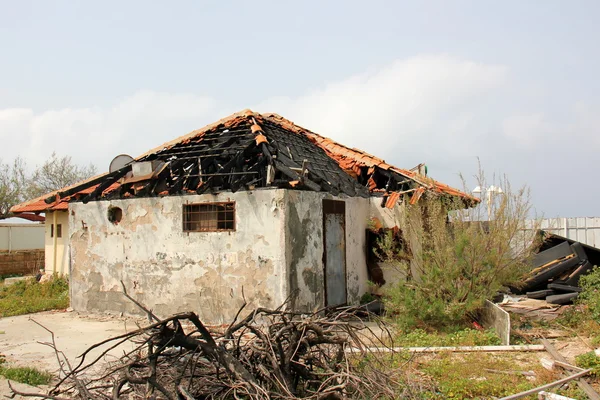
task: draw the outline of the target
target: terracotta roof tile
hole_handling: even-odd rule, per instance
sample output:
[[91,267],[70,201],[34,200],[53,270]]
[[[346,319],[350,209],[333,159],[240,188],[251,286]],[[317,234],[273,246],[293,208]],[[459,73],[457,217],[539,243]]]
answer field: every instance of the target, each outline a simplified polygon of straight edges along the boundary
[[[369,179],[366,185],[372,193],[386,193],[372,177],[377,168],[393,172],[413,181],[420,186],[411,197],[411,203],[418,200],[426,190],[434,193],[460,197],[477,203],[478,199],[456,189],[427,177],[419,175],[412,171],[395,167],[376,157],[361,150],[350,148],[303,128],[276,114],[259,114],[246,109],[204,127],[172,140],[150,150],[139,156],[135,160],[140,160],[151,155],[159,154],[176,146],[188,143],[199,143],[208,132],[217,129],[230,129],[250,123],[251,130],[256,134],[256,144],[269,143],[262,128],[266,122],[273,124],[287,132],[304,136],[318,146],[350,176],[356,180],[363,173],[366,166]],[[42,212],[48,210],[68,210],[68,202],[79,197],[93,192],[97,185],[91,186],[80,191],[73,196],[62,199],[57,203],[47,204],[44,200],[95,179],[108,175],[108,173],[100,175],[18,205],[10,210],[15,213],[30,212]],[[398,200],[401,193],[388,194],[387,204],[395,204]],[[102,193],[106,194],[112,192],[121,185],[114,183]]]

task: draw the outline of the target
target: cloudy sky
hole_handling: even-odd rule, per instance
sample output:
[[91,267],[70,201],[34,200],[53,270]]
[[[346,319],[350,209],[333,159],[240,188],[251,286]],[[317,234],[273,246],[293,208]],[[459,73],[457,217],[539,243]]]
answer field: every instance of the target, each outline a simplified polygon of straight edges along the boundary
[[276,112],[303,126],[348,145],[358,147],[406,169],[425,161],[432,177],[460,187],[459,172],[470,178],[476,171],[478,157],[488,174],[506,174],[514,186],[529,185],[537,212],[547,216],[600,216],[597,155],[600,151],[600,26],[600,2],[596,1],[344,1],[110,1],[95,2],[0,0],[0,159],[5,162],[22,155],[32,167],[46,159],[53,151],[72,156],[77,163],[93,163],[103,172],[116,154],[139,155],[148,149],[246,107],[261,112]]

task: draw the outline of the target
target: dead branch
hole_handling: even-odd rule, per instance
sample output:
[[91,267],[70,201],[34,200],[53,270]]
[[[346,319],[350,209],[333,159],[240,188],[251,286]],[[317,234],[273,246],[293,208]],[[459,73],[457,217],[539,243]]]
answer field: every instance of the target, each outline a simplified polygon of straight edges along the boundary
[[[63,378],[47,398],[56,398],[61,395],[84,399],[119,398],[130,395],[135,398],[190,399],[194,398],[227,399],[339,399],[353,397],[393,396],[394,379],[371,366],[356,367],[359,361],[364,363],[365,355],[373,344],[359,333],[366,327],[352,314],[357,310],[347,309],[332,317],[314,314],[303,317],[280,308],[276,310],[258,308],[237,322],[233,321],[224,334],[220,335],[210,331],[195,313],[191,312],[174,315],[129,333],[93,345],[82,354],[79,365],[66,371],[67,377]],[[76,377],[99,362],[103,356],[117,345],[131,340],[138,340],[137,350],[126,354],[104,371],[99,378],[91,378],[85,383]],[[90,362],[85,362],[85,356],[93,349],[101,350],[101,355]],[[345,350],[358,344],[365,352],[358,357]],[[380,355],[373,354],[373,362]]]
[[[306,315],[286,310],[286,303],[276,309],[259,308],[238,319],[247,305],[246,300],[224,333],[216,333],[207,328],[195,312],[185,312],[161,320],[127,294],[123,284],[124,294],[156,321],[128,333],[104,340],[91,346],[83,352],[78,363],[74,368],[56,347],[53,333],[46,328],[52,336],[52,343],[48,343],[56,352],[63,376],[49,394],[34,396],[57,400],[61,396],[78,399],[154,398],[159,399],[192,399],[196,398],[220,400],[239,399],[265,400],[270,399],[304,399],[313,400],[330,399],[394,397],[398,380],[390,374],[382,372],[383,358],[391,356],[369,351],[374,347],[382,348],[386,344],[356,316],[365,310],[345,308],[335,313],[325,309]],[[126,342],[135,343],[135,349],[124,354],[116,361],[107,366],[99,364],[107,353]],[[100,352],[92,361],[86,360],[91,351]],[[96,377],[90,371],[93,366],[102,367]],[[86,380],[79,378],[85,371]],[[359,348],[360,354],[353,354]]]

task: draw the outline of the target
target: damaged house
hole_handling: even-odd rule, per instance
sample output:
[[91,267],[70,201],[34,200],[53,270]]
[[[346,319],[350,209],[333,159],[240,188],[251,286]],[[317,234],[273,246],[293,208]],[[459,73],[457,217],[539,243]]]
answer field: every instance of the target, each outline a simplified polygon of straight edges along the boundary
[[289,298],[294,309],[307,312],[322,307],[357,303],[368,286],[366,231],[371,218],[376,218],[383,226],[394,227],[404,205],[417,203],[422,197],[459,198],[467,204],[478,201],[468,195],[427,177],[423,170],[406,170],[394,167],[375,157],[356,149],[351,149],[303,128],[275,114],[261,114],[245,110],[162,145],[104,174],[14,207],[13,213],[46,213],[46,272],[70,274],[71,304],[76,311],[139,313],[122,294],[121,280],[130,294],[161,316],[194,309],[205,322],[224,323],[231,321],[245,299],[251,307],[276,307]]

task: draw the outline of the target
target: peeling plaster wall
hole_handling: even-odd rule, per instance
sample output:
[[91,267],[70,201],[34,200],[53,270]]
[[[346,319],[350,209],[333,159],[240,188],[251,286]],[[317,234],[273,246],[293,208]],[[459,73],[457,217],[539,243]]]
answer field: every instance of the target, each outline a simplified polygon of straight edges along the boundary
[[321,308],[325,303],[323,253],[324,249],[323,240],[323,210],[322,203],[323,199],[330,199],[346,201],[346,272],[348,304],[357,304],[361,296],[367,289],[368,274],[366,264],[366,236],[365,232],[369,216],[369,200],[361,198],[340,198],[324,193],[316,192],[287,190],[285,194],[286,226],[286,238],[287,286],[290,294],[297,290],[297,295],[292,298],[292,304],[295,310],[308,312]]
[[[141,313],[136,307],[121,294],[120,279],[124,282],[130,294],[161,316],[189,310],[197,312],[202,319],[209,323],[230,323],[242,303],[242,288],[250,310],[259,306],[278,307],[287,297],[286,287],[284,190],[259,190],[247,192],[132,199],[71,204],[69,220],[72,264],[71,286],[72,292],[71,305],[77,311]],[[185,203],[236,201],[236,232],[182,232],[182,210]],[[109,206],[122,208],[123,216],[119,224],[111,224],[106,217]]]
[[376,218],[380,221],[384,228],[391,228],[396,226],[400,226],[400,221],[403,214],[404,204],[399,201],[392,209],[381,207],[382,197],[371,197],[369,200],[370,207],[369,214],[369,218]]

